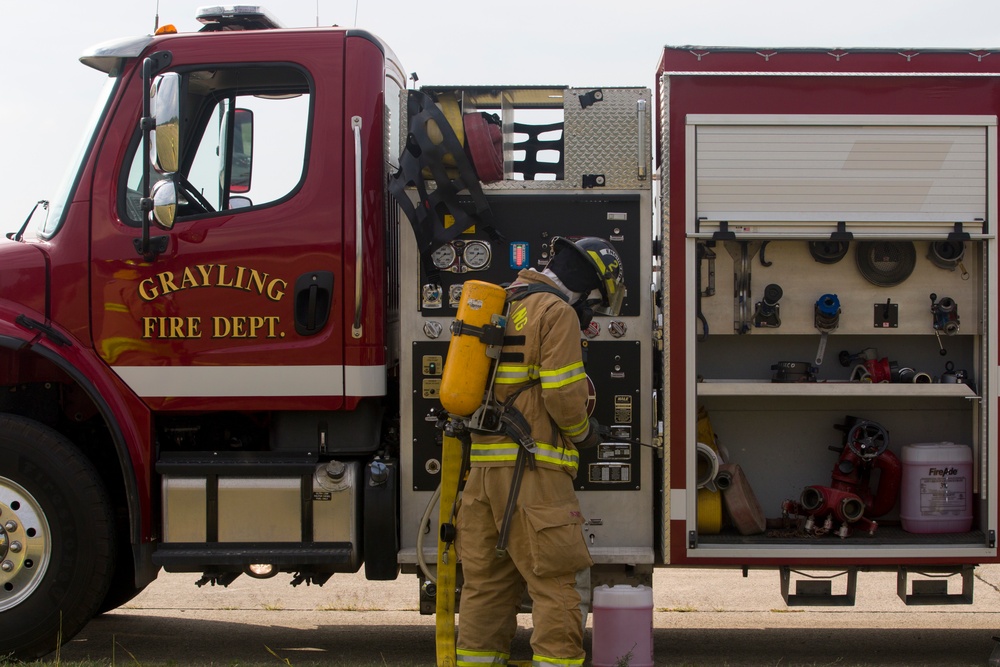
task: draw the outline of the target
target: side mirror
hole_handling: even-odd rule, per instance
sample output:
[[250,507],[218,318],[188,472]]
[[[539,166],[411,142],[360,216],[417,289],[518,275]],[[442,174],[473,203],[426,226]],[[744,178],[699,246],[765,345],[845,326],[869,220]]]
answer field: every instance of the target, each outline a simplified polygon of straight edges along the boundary
[[160,227],[165,230],[171,229],[175,222],[178,199],[175,183],[172,177],[167,177],[155,183],[151,189],[152,209],[152,219]]
[[155,121],[154,139],[150,152],[150,160],[156,171],[164,174],[178,172],[180,157],[180,114],[179,107],[180,75],[174,71],[155,78],[150,90],[150,97],[152,114]]
[[250,191],[252,170],[253,136],[253,113],[250,109],[237,108],[232,111],[231,120],[233,126],[232,133],[231,169],[229,183],[229,193],[242,194]]

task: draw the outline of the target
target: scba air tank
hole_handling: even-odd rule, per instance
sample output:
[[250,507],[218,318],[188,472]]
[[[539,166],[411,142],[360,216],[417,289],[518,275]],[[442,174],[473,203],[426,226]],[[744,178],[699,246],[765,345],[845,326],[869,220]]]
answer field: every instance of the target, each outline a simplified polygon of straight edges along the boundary
[[466,417],[471,415],[482,403],[489,379],[492,360],[487,354],[487,344],[478,333],[502,319],[507,291],[497,285],[480,281],[471,280],[464,283],[441,380],[440,393],[441,404],[449,414]]

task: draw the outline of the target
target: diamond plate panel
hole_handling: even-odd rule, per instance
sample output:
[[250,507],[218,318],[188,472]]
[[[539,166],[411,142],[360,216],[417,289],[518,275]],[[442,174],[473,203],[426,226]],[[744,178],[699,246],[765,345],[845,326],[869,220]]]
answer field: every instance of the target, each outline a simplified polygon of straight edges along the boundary
[[[604,184],[594,185],[595,189],[647,190],[651,188],[651,117],[653,112],[650,89],[641,88],[571,88],[564,91],[564,181],[543,180],[531,181],[510,180],[484,185],[484,190],[563,190],[584,188],[584,176],[603,176]],[[585,107],[580,102],[581,96],[587,96],[599,90],[602,98]],[[642,101],[643,111],[638,110]]]
[[[623,88],[600,88],[603,99],[583,108],[580,102],[581,96],[586,96],[596,89],[568,89],[564,99],[565,181],[579,187],[584,175],[601,174],[605,176],[604,188],[619,189],[650,188],[650,143],[651,92],[647,89]],[[639,112],[640,100],[644,110]]]

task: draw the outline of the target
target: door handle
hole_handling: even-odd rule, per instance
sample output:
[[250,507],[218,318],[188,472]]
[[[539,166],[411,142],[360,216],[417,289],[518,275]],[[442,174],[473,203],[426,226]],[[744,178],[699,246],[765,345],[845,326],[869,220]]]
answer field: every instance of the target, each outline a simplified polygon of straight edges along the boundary
[[296,331],[299,335],[306,336],[316,334],[325,327],[330,315],[333,298],[334,277],[332,272],[326,271],[315,271],[300,275],[296,281],[294,293],[294,322]]
[[355,192],[355,310],[352,331],[352,338],[362,338],[362,314],[363,294],[362,290],[363,270],[363,191],[362,148],[361,130],[362,122],[361,116],[353,116],[351,121],[354,138]]

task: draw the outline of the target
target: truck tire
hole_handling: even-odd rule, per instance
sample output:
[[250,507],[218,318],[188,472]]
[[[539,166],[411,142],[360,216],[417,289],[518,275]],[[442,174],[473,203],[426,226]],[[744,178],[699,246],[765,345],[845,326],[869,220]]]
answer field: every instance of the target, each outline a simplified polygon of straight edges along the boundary
[[116,564],[115,572],[107,592],[97,610],[95,614],[103,614],[118,608],[131,601],[143,591],[146,587],[136,587],[135,582],[134,567],[127,566],[126,559],[131,558],[131,552],[119,549],[119,553],[116,559]]
[[26,660],[40,657],[56,650],[58,641],[68,641],[89,621],[106,595],[114,569],[115,539],[110,501],[95,468],[66,437],[39,423],[19,416],[0,414],[0,628],[0,655]]

